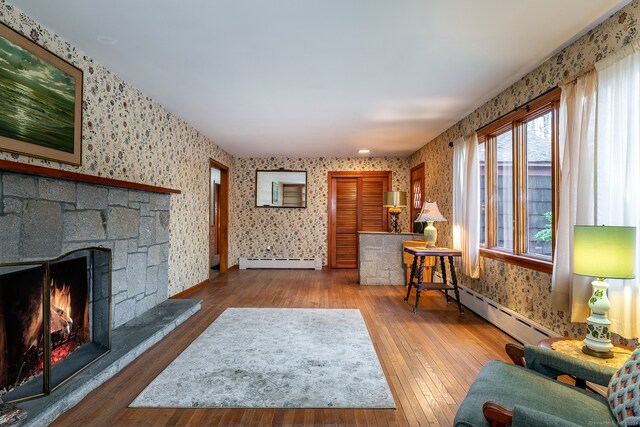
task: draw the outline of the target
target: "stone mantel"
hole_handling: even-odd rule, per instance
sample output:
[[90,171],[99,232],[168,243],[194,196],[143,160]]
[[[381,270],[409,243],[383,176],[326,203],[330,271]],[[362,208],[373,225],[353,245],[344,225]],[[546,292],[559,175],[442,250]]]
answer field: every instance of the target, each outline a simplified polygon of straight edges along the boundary
[[367,232],[358,232],[359,248],[359,258],[358,273],[360,285],[404,285],[405,279],[403,264],[402,243],[408,240],[420,239],[424,236],[420,233]]

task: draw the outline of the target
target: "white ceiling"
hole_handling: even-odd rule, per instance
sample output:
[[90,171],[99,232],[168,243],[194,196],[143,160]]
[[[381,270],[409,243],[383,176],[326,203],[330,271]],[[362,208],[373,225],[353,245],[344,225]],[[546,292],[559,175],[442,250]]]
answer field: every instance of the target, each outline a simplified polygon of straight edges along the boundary
[[10,2],[203,132],[231,154],[242,157],[289,156],[355,156],[359,148],[371,148],[370,156],[409,155],[538,65],[548,57],[624,5],[629,0],[391,0],[190,0],[179,2],[172,0],[18,0]]

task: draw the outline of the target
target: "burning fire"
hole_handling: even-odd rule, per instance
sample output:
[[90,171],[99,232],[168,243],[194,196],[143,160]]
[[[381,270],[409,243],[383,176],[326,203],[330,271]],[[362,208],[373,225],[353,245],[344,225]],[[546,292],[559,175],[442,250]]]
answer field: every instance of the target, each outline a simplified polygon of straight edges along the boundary
[[60,333],[64,335],[69,335],[72,329],[73,323],[71,316],[71,297],[69,285],[65,284],[61,288],[57,288],[52,281],[51,285],[50,304],[50,333]]

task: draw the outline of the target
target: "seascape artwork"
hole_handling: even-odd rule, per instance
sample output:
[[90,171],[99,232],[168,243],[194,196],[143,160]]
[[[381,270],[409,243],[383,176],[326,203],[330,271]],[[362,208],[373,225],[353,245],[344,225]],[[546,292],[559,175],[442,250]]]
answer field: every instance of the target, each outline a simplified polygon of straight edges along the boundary
[[73,77],[18,46],[3,38],[0,38],[0,135],[11,138],[44,146],[71,153],[74,148],[74,109],[75,83]]
[[71,163],[79,163],[80,120],[79,95],[82,84],[82,72],[71,65],[9,29],[3,26],[0,33],[0,149]]

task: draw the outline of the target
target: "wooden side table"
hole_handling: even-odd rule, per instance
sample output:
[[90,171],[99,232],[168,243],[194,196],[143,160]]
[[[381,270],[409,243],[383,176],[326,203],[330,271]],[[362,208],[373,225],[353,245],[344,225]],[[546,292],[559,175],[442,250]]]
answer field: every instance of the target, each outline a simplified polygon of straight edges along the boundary
[[[403,251],[413,256],[413,261],[411,269],[411,276],[409,281],[407,294],[403,301],[408,301],[415,278],[418,278],[415,284],[416,290],[416,299],[413,313],[417,312],[421,292],[423,289],[430,290],[444,290],[448,304],[450,300],[448,291],[452,290],[454,292],[460,315],[465,314],[461,304],[455,269],[453,261],[453,257],[462,257],[461,251],[447,248],[405,247]],[[423,283],[423,278],[425,261],[425,257],[439,257],[443,282],[431,282]],[[449,262],[449,269],[453,286],[447,285],[447,275],[444,257],[447,257]]]
[[[413,240],[407,240],[402,243],[403,255],[403,263],[405,270],[405,286],[407,286],[410,281],[414,256],[411,254],[404,252],[404,247],[425,248],[425,241],[421,239],[415,239]],[[432,270],[436,263],[436,257],[426,257],[425,261],[423,277],[427,277],[430,278],[430,281],[433,281],[433,270]]]
[[[583,342],[583,338],[564,338],[551,338],[543,340],[538,343],[539,347],[545,348],[560,352],[579,359],[589,361],[598,364],[611,367],[618,368],[626,361],[634,350],[634,348],[615,344],[612,350],[614,357],[607,359],[591,356],[582,352]],[[586,387],[586,381],[579,378],[575,378],[576,386],[585,389]]]

